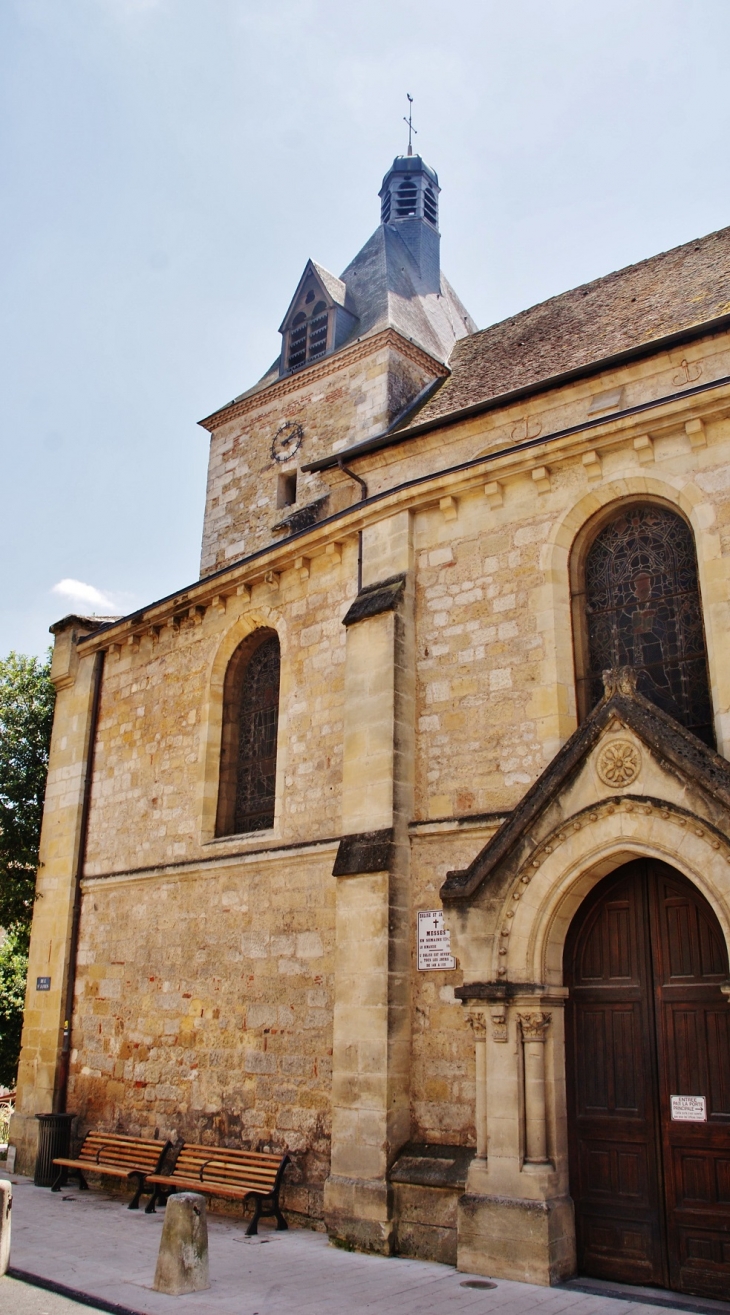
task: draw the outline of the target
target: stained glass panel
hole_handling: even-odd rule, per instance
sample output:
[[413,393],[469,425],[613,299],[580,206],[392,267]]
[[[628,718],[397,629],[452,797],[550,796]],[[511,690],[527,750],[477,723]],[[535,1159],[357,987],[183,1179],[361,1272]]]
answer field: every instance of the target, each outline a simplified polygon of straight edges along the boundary
[[280,674],[280,652],[278,639],[274,634],[257,647],[247,665],[243,680],[240,710],[234,832],[240,833],[268,828],[274,824],[276,763]]
[[588,552],[585,571],[585,600],[590,670],[583,679],[590,709],[603,695],[602,671],[610,667],[633,666],[638,672],[637,688],[640,692],[711,746],[714,741],[703,626],[694,544],[689,526],[674,512],[656,505],[634,506],[619,514],[601,531]]

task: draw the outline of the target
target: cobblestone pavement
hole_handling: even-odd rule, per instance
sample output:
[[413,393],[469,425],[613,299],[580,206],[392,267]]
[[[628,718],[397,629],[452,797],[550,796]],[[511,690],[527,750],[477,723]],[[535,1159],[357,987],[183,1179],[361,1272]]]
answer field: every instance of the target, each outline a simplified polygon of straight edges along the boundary
[[[281,1234],[262,1227],[258,1239],[246,1239],[241,1221],[209,1215],[210,1289],[203,1293],[171,1298],[151,1290],[164,1213],[151,1216],[126,1210],[124,1201],[96,1189],[84,1194],[72,1187],[56,1195],[24,1178],[14,1177],[11,1269],[50,1279],[72,1290],[144,1315],[344,1315],[499,1315],[661,1315],[656,1305],[500,1280],[492,1290],[463,1286],[476,1278],[442,1265],[407,1259],[360,1255],[331,1247],[325,1234],[296,1229]],[[84,1307],[55,1294],[9,1279],[0,1280],[0,1312],[4,1315],[77,1315]]]

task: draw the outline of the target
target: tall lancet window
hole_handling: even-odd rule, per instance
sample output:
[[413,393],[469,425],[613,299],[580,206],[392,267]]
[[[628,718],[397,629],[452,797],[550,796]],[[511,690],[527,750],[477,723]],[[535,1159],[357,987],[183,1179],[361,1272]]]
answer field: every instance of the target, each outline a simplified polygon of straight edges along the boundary
[[239,646],[229,664],[225,679],[218,811],[216,833],[220,835],[237,834],[271,828],[274,822],[280,675],[280,646],[276,632],[259,629]]
[[588,548],[583,567],[583,596],[576,594],[579,710],[584,717],[603,695],[602,671],[610,667],[633,666],[638,672],[637,688],[641,693],[708,744],[714,745],[710,692],[695,548],[691,529],[679,514],[662,505],[642,504],[622,508],[604,524]]

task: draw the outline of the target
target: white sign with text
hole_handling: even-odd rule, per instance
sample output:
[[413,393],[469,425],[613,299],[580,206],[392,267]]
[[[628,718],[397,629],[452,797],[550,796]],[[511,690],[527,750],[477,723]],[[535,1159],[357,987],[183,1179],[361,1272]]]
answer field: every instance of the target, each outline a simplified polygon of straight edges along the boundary
[[456,962],[451,952],[449,931],[445,928],[442,910],[418,911],[418,969],[422,971],[441,970],[453,970],[456,966]]
[[707,1121],[706,1106],[706,1100],[704,1096],[670,1095],[671,1117],[672,1121],[682,1121],[703,1122]]

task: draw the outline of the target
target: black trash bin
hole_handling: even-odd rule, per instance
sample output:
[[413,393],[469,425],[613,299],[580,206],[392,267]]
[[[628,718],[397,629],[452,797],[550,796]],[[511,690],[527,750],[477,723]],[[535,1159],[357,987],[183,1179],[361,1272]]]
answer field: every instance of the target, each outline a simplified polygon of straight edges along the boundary
[[36,1114],[39,1123],[38,1151],[35,1164],[34,1181],[35,1186],[51,1187],[59,1171],[53,1164],[53,1159],[59,1157],[68,1158],[69,1154],[71,1126],[76,1116],[72,1114]]

